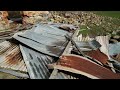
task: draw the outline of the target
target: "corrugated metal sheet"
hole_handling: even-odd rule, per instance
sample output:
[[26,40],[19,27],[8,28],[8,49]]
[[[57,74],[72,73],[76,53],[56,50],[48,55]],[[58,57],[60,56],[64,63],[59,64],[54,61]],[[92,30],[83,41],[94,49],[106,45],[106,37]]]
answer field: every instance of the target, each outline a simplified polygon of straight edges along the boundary
[[94,63],[91,61],[83,57],[75,55],[69,54],[71,55],[63,55],[57,63],[53,64],[49,64],[49,68],[53,68],[61,70],[63,70],[74,73],[80,74],[88,77],[94,79],[120,79],[120,75],[115,73],[114,73],[108,69],[96,64],[97,63]]
[[55,69],[52,73],[49,79],[91,79],[87,77],[86,77],[82,75],[77,74],[65,71],[63,71]]
[[49,69],[47,68],[47,64],[49,64],[55,62],[55,60],[51,57],[35,51],[24,46],[21,46],[20,44],[20,48],[25,62],[27,67],[27,69],[31,79],[48,79],[50,75]]
[[78,37],[76,37],[75,41],[81,41],[86,42],[87,41],[88,42],[94,40],[98,41],[101,45],[100,50],[102,52],[108,56],[109,58],[108,49],[109,41],[109,37],[107,36],[97,36],[94,38],[90,38],[89,36],[83,37],[81,33]]
[[[31,48],[35,49],[36,50],[45,54],[51,55],[52,56],[59,57],[65,48],[65,45],[63,46],[55,46],[57,45],[53,46],[54,44],[52,46],[48,45],[45,45],[40,42],[36,41],[33,40],[29,38],[29,40],[27,37],[27,39],[23,37],[19,36],[15,36],[13,37],[22,43],[30,47]],[[55,40],[57,41],[53,43],[59,44],[59,41]],[[65,41],[64,44],[66,44],[67,41]],[[47,36],[45,39],[47,40]],[[47,43],[47,42],[46,41],[46,43]]]
[[[77,41],[75,42],[79,48],[83,51],[88,51],[95,50],[101,47],[101,44],[95,40],[91,40],[93,41],[85,41],[87,42],[83,41]],[[76,50],[75,46],[74,48],[73,46],[74,50]]]
[[[110,57],[108,53],[108,49],[109,45],[108,47],[109,43],[109,39],[108,36],[97,36],[94,38],[90,38],[89,36],[83,37],[81,33],[79,36],[75,38],[75,41],[85,41],[83,42],[87,41],[91,41],[95,39],[97,41],[101,44],[100,51],[107,55],[110,60]],[[108,63],[110,67],[113,67],[112,63]],[[116,72],[114,71],[116,70],[112,69],[113,72]]]
[[104,64],[107,64],[108,63],[108,59],[109,59],[107,55],[103,53],[98,49],[97,50],[93,50],[84,52],[85,54],[99,61]]
[[0,72],[2,72],[7,73],[20,78],[29,78],[28,74],[19,72],[13,70],[2,68],[0,68]]
[[[24,44],[36,50],[45,54],[51,55],[52,56],[59,57],[62,53],[64,51],[65,47],[68,43],[68,39],[67,41],[64,35],[68,34],[73,35],[68,32],[61,29],[59,29],[50,25],[38,24],[38,25],[31,30],[32,31],[27,31],[24,33],[18,33],[13,36],[13,38],[14,38]],[[32,32],[33,30],[35,32]],[[31,34],[32,33],[32,36]]]
[[108,49],[109,43],[109,37],[107,36],[97,36],[95,39],[101,44],[100,51],[107,55],[109,59]]
[[34,27],[36,28],[33,28],[34,32],[39,33],[43,33],[52,34],[58,36],[62,36],[63,37],[67,34],[71,35],[69,34],[72,34],[62,29],[57,28],[56,26],[45,24],[38,24]]
[[20,71],[27,72],[27,69],[24,62],[20,51],[19,46],[16,45],[7,41],[3,42],[0,44],[0,53],[1,51],[0,58],[0,67],[8,69],[16,70]]

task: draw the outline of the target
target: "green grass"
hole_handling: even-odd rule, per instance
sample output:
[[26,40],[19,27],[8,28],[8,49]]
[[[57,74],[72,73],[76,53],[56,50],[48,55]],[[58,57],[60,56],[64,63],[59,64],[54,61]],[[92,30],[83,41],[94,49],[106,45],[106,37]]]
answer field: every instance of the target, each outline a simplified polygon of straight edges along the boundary
[[99,15],[106,16],[107,16],[115,18],[119,18],[120,20],[120,11],[97,11],[93,12]]

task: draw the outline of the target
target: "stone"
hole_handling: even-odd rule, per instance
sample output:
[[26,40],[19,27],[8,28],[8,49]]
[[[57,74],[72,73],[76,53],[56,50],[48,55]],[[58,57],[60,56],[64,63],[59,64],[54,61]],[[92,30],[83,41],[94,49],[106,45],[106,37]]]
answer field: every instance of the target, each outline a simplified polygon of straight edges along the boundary
[[110,39],[109,42],[112,43],[117,43],[119,42],[115,39]]
[[0,30],[6,29],[10,27],[9,26],[8,15],[7,11],[0,11]]
[[43,22],[47,20],[49,16],[49,12],[47,11],[23,11],[23,24],[34,24],[39,22]]
[[120,36],[118,35],[113,36],[114,39],[120,39]]

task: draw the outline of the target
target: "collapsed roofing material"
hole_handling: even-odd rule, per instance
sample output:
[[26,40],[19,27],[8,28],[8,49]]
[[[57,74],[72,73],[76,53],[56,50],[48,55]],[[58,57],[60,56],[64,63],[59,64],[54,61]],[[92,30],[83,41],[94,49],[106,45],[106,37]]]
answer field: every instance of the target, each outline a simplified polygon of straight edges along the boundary
[[87,77],[82,75],[69,72],[61,70],[55,69],[54,68],[53,72],[52,72],[50,77],[48,78],[51,79],[91,79]]
[[0,53],[1,51],[0,56],[0,67],[9,69],[23,71],[23,72],[27,72],[27,70],[24,62],[22,58],[22,56],[20,52],[20,50],[18,46],[7,41],[3,42],[0,44]]
[[55,62],[53,58],[51,57],[40,53],[30,49],[24,46],[20,45],[20,47],[24,60],[27,67],[28,71],[29,74],[31,79],[48,79],[50,75],[49,69],[47,68],[47,64],[49,64]]
[[109,37],[107,36],[97,36],[95,39],[101,44],[100,51],[108,56],[109,59],[108,49],[109,47]]
[[14,34],[20,31],[30,29],[32,25],[26,24],[28,25],[23,26],[25,25],[17,25],[14,27],[10,28],[6,30],[0,30],[0,40],[4,40],[11,39]]
[[[41,25],[36,25],[38,26],[34,29],[31,29],[35,32],[27,31],[24,33],[18,33],[13,36],[13,38],[14,38],[24,44],[36,50],[45,54],[47,54],[52,56],[59,57],[62,53],[65,48],[66,44],[67,46],[68,40],[65,39],[64,35],[68,34],[66,33],[70,34],[68,33],[70,32],[64,31],[61,29],[59,29],[55,27],[53,27],[49,25],[45,25],[39,24]],[[44,36],[45,32],[47,35]],[[62,40],[58,38],[63,38]],[[32,35],[29,34],[32,33]],[[40,33],[35,33],[38,32]],[[57,37],[52,37],[55,36]]]
[[113,64],[114,68],[118,69],[114,71],[118,72],[116,73],[120,73],[120,62],[116,60],[115,60],[112,58],[110,58],[110,62]]
[[13,70],[8,69],[0,68],[0,72],[2,72],[7,73],[20,78],[29,78],[28,74],[20,72],[17,72]]
[[99,61],[103,64],[108,64],[108,58],[109,60],[108,56],[101,52],[100,51],[98,48],[97,50],[93,50],[86,52],[88,51],[84,52],[84,53],[89,56]]
[[80,74],[88,77],[94,79],[120,79],[120,75],[112,72],[112,71],[99,65],[98,65],[95,63],[86,58],[80,56],[69,54],[70,55],[65,55],[61,56],[60,60],[56,63],[52,64],[50,64],[47,66],[51,69],[55,68],[56,69],[67,71],[74,73]]
[[[101,47],[101,44],[95,40],[91,40],[93,41],[82,42],[84,41],[77,41],[75,42],[79,48],[83,51],[88,51],[95,50]],[[74,47],[73,47],[74,49],[76,48]]]

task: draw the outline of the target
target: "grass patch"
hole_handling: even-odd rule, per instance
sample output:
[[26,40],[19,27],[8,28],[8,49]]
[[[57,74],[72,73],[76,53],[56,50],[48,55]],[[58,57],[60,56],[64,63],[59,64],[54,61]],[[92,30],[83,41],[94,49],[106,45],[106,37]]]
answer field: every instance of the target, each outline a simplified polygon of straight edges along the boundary
[[103,16],[107,16],[115,18],[119,18],[120,20],[120,11],[97,11],[93,13],[95,13],[95,14]]

